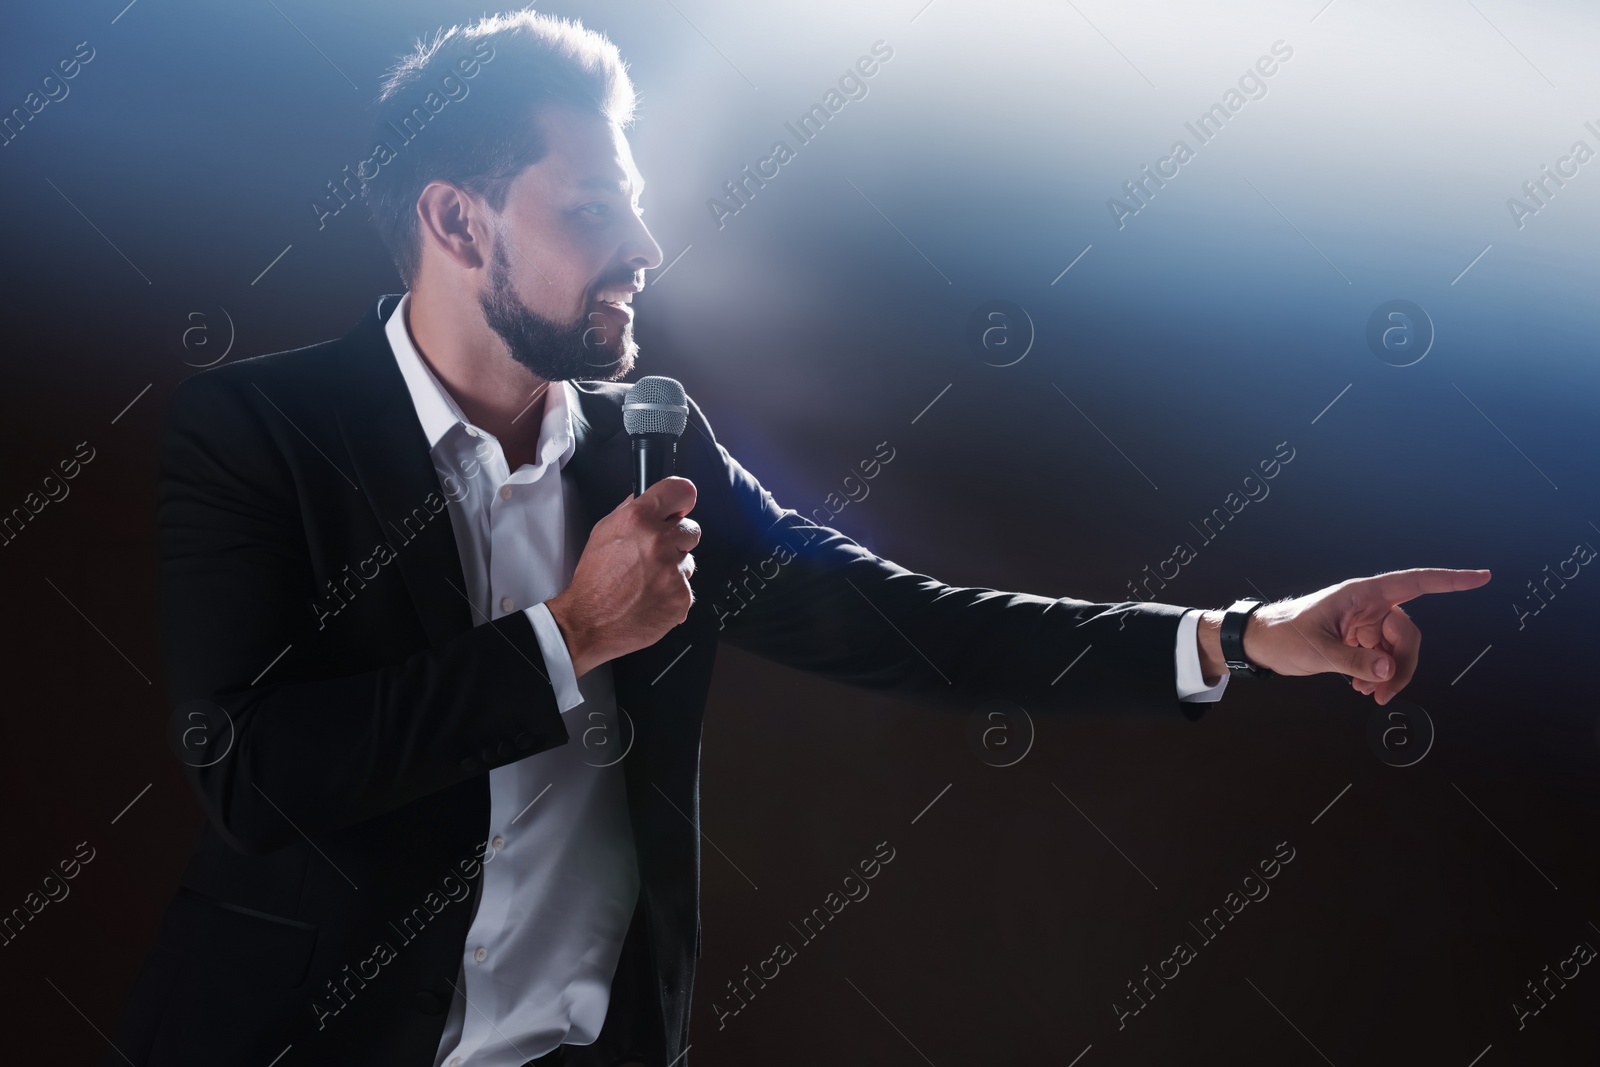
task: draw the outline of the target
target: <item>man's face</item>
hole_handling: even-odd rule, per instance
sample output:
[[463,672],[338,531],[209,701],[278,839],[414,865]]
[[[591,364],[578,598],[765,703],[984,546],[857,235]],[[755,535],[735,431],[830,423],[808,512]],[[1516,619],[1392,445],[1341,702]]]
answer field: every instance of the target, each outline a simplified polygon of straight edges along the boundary
[[643,271],[661,265],[663,255],[639,215],[638,200],[643,184],[622,131],[601,117],[563,106],[549,106],[538,114],[547,145],[546,156],[514,179],[496,227],[490,266],[480,300],[486,323],[503,339],[512,357],[545,380],[621,378],[631,371],[638,351],[632,332],[631,297],[643,287]]

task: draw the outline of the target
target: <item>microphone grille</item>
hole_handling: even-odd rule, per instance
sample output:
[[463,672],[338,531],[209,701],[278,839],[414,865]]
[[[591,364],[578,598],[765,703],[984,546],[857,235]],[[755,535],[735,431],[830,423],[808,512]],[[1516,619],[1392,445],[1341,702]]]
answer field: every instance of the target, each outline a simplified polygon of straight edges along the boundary
[[646,434],[666,434],[674,437],[681,436],[687,424],[688,410],[686,392],[677,380],[662,376],[646,376],[632,386],[623,403],[624,428],[629,435]]

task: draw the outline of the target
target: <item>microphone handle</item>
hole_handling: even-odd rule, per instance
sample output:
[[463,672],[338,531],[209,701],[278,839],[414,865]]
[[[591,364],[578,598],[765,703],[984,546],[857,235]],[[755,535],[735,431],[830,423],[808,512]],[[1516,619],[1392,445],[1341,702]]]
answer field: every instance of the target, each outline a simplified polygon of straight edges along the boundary
[[633,495],[637,497],[656,482],[675,473],[677,437],[669,434],[647,434],[631,435],[633,483]]

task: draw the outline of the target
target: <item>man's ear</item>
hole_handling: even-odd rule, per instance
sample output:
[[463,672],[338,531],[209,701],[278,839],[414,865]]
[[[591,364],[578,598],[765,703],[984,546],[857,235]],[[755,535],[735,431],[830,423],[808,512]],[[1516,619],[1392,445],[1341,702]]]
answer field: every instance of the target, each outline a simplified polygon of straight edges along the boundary
[[441,253],[460,269],[469,270],[484,268],[489,262],[490,225],[482,204],[457,186],[441,179],[429,183],[420,193],[416,203],[419,232],[424,253],[429,245]]

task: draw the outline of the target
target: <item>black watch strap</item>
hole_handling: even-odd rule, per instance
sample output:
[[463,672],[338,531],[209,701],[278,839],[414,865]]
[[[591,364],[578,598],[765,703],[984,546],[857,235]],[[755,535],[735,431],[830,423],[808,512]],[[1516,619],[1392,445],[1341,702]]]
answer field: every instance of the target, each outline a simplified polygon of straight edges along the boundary
[[1258,598],[1246,597],[1238,600],[1225,611],[1219,634],[1222,654],[1231,676],[1267,677],[1274,673],[1270,669],[1257,667],[1249,662],[1243,648],[1243,634],[1248,617],[1265,602]]

